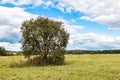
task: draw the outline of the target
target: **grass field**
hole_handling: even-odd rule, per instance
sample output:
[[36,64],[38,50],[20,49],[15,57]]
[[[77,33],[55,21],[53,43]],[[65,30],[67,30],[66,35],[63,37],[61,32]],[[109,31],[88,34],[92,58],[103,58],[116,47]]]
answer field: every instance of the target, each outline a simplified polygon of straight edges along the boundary
[[17,62],[21,61],[19,60],[24,60],[24,57],[22,56],[14,56],[0,57],[0,80],[120,80],[120,54],[97,54],[93,55],[85,54],[83,55],[66,55],[66,65],[58,66],[41,66],[43,67],[37,66],[33,66],[18,68],[20,67],[10,67],[12,63]]

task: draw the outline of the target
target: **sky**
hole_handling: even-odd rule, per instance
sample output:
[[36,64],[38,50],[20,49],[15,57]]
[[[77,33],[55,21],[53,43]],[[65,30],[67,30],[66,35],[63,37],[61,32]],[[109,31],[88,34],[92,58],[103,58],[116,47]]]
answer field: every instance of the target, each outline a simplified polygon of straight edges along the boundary
[[36,18],[37,16],[41,16],[50,18],[54,20],[61,21],[64,23],[64,27],[70,35],[67,47],[67,50],[74,50],[78,49],[87,50],[103,50],[116,49],[120,49],[120,5],[120,0],[0,0],[0,46],[4,47],[8,50],[13,51],[21,51],[21,45],[20,41],[21,39],[21,35],[20,28],[23,21],[28,20],[32,18]]

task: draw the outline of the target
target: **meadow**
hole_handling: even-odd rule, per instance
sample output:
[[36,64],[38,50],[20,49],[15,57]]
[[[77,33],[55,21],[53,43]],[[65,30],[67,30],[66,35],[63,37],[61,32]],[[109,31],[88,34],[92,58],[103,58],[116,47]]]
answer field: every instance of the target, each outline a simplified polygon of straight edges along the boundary
[[19,63],[20,61],[26,59],[22,56],[4,56],[6,57],[0,56],[0,80],[120,80],[120,54],[91,54],[75,55],[69,54],[71,55],[66,55],[66,61],[65,59],[66,65],[58,66],[26,66],[19,68],[21,67],[11,67],[11,64],[15,63]]

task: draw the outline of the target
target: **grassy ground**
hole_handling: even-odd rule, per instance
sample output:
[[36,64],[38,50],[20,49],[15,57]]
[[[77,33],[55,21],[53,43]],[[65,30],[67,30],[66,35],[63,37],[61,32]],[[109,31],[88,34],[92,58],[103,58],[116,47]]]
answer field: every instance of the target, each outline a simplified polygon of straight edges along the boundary
[[120,80],[120,54],[104,54],[98,55],[100,54],[92,55],[84,54],[86,55],[66,55],[66,65],[58,66],[47,66],[42,67],[32,66],[20,68],[18,67],[14,67],[12,68],[10,67],[11,63],[18,62],[22,59],[23,61],[24,57],[23,56],[1,57],[0,58],[0,80]]

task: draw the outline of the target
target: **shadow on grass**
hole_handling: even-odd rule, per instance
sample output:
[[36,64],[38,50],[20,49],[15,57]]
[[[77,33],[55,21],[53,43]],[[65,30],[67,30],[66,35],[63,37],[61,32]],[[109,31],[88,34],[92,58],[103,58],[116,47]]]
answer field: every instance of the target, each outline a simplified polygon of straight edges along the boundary
[[19,63],[17,63],[15,62],[10,65],[10,67],[19,67],[20,68],[27,67],[36,66],[34,67],[39,66],[56,66],[67,65],[65,62],[63,57],[58,57],[52,58],[54,57],[44,58],[45,59],[41,58],[41,56],[39,56],[31,58],[26,61],[20,60]]
[[63,66],[70,65],[72,63],[65,62],[62,64],[56,65],[58,64],[40,64],[30,63],[26,61],[20,61],[18,64],[17,62],[11,63],[10,68],[18,68],[31,67],[39,67],[52,66]]

